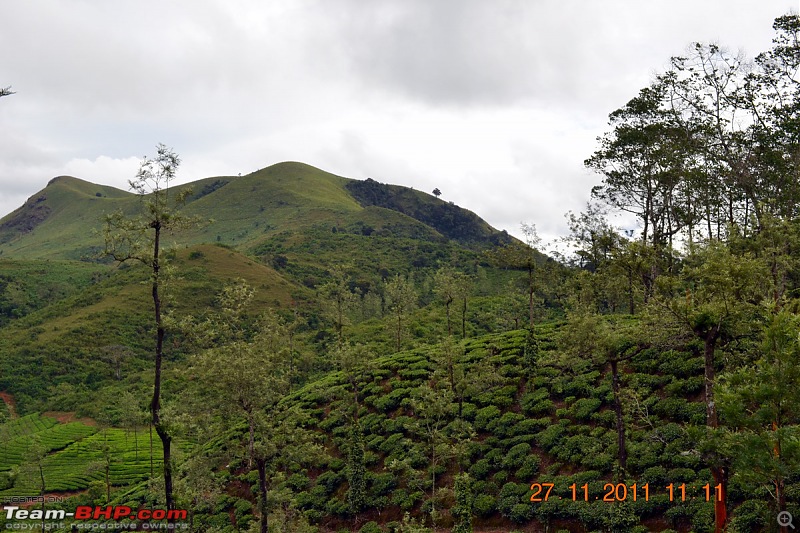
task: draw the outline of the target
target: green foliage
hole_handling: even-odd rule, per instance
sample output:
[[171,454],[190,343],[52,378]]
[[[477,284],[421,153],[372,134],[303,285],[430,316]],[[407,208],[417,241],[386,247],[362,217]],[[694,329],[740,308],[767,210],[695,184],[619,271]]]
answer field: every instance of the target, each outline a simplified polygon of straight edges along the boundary
[[500,409],[496,406],[490,405],[478,410],[476,415],[474,424],[476,429],[491,432],[496,426],[501,413]]
[[370,521],[365,524],[359,529],[359,533],[381,533],[383,531],[377,523],[373,521]]
[[749,500],[740,505],[735,511],[731,523],[731,529],[734,531],[756,531],[760,530],[772,520],[773,514],[765,502]]
[[356,426],[351,429],[347,466],[347,477],[348,483],[347,500],[348,508],[352,514],[357,515],[366,506],[366,465],[364,454],[363,436],[359,427]]
[[530,453],[531,451],[531,445],[526,443],[521,443],[511,448],[507,453],[502,463],[502,467],[511,469],[519,467]]
[[453,533],[470,533],[473,531],[472,526],[472,517],[475,494],[471,478],[466,474],[461,474],[455,477],[454,486],[455,506],[451,509],[451,513],[456,522],[453,527]]
[[539,471],[541,463],[541,458],[537,455],[529,455],[523,459],[522,464],[516,472],[515,476],[519,481],[534,480]]
[[497,499],[497,509],[503,516],[518,524],[524,523],[531,519],[534,515],[535,510],[533,506],[529,504],[527,496],[529,491],[529,485],[525,484],[507,483],[502,488]]

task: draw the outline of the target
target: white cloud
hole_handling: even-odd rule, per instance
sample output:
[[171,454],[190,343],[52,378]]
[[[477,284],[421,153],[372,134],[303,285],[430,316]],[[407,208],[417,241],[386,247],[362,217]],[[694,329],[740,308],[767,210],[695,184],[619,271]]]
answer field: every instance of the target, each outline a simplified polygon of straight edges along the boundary
[[12,85],[18,94],[0,99],[0,215],[11,211],[56,175],[68,174],[125,188],[143,154],[151,154],[159,141],[173,147],[183,158],[180,181],[215,175],[244,173],[284,160],[302,161],[341,175],[403,184],[427,191],[439,186],[446,198],[475,211],[497,227],[515,232],[521,220],[536,222],[543,235],[563,230],[563,211],[581,208],[596,178],[585,171],[581,163],[594,150],[594,138],[605,130],[606,115],[627,101],[692,40],[718,40],[754,54],[770,46],[772,19],[796,7],[794,0],[655,1],[511,0],[373,0],[291,0],[268,2],[253,0],[121,0],[112,2],[30,0],[0,3],[0,86]]
[[93,160],[85,159],[72,159],[64,165],[64,174],[69,175],[93,182],[110,185],[123,190],[129,190],[128,180],[134,177],[139,167],[140,159],[133,157],[118,159],[103,156],[99,156]]

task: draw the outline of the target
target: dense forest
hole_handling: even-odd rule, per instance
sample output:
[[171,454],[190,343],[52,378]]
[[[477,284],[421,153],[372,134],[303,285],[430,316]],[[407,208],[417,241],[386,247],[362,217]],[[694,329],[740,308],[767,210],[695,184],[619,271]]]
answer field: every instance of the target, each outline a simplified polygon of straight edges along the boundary
[[[600,179],[584,212],[568,214],[571,233],[544,255],[533,225],[522,225],[523,241],[498,232],[469,211],[412,189],[337,177],[298,163],[281,164],[244,177],[209,178],[191,187],[170,187],[181,159],[163,144],[141,164],[130,194],[63,176],[0,222],[0,498],[55,494],[49,507],[74,510],[79,504],[188,511],[184,525],[197,531],[359,531],[363,532],[484,531],[789,531],[779,512],[800,512],[800,17],[788,14],[775,20],[773,47],[749,61],[716,45],[697,44],[609,117],[609,128],[585,163]],[[102,205],[116,207],[84,219],[76,253],[61,248],[65,198],[81,198],[82,215]]]

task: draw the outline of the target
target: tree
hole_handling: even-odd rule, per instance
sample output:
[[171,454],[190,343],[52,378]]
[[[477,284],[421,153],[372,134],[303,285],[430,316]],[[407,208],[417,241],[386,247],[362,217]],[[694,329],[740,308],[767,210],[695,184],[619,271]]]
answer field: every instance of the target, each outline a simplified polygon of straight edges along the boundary
[[[701,342],[704,371],[704,400],[706,407],[706,425],[708,433],[713,435],[721,427],[715,395],[717,352],[719,348],[737,339],[752,336],[759,322],[763,298],[769,291],[767,285],[769,276],[762,262],[748,254],[740,256],[732,254],[730,247],[720,242],[713,241],[704,246],[694,246],[679,277],[662,280],[657,305],[651,307],[665,331],[676,327]],[[723,486],[723,498],[715,501],[715,513],[716,531],[723,531],[727,523],[726,491],[729,473],[728,458],[713,449],[704,458],[710,469],[716,485]]]
[[[31,439],[30,445],[24,454],[24,459],[30,469],[35,469],[39,479],[39,495],[44,496],[46,488],[44,469],[44,461],[47,456],[48,450],[42,441],[39,434],[34,434]],[[45,499],[41,498],[42,528],[44,528],[45,504]]]
[[[451,305],[459,300],[463,300],[464,306],[466,308],[466,301],[469,291],[469,278],[465,274],[450,267],[444,267],[437,270],[434,275],[434,292],[440,299],[445,306],[446,312],[447,332],[449,337],[452,335],[451,315]],[[462,330],[464,329],[462,322]]]
[[359,384],[363,373],[369,365],[369,355],[366,349],[363,345],[358,345],[340,344],[336,348],[334,353],[338,369],[346,380],[352,392],[353,408],[352,422],[353,426],[358,426],[358,421],[360,405],[359,400]]
[[601,147],[584,164],[604,176],[603,185],[592,188],[592,196],[614,208],[631,213],[638,218],[642,226],[642,242],[660,250],[671,244],[672,236],[681,230],[685,224],[675,200],[680,193],[680,156],[682,152],[683,131],[675,124],[674,115],[662,106],[666,96],[666,87],[657,81],[649,87],[642,89],[638,96],[629,101],[626,106],[611,113],[609,117],[614,130],[600,139]]
[[350,433],[350,439],[348,444],[346,472],[348,484],[347,497],[347,502],[349,510],[354,518],[355,526],[358,526],[359,515],[366,505],[366,478],[367,466],[366,468],[364,437],[361,429],[357,422],[352,425]]
[[118,381],[122,379],[121,369],[124,362],[131,358],[134,354],[133,350],[124,345],[109,345],[101,348],[101,359],[109,363],[113,367],[115,376]]
[[[258,330],[251,341],[234,337],[233,341],[206,350],[195,357],[189,370],[196,388],[190,396],[198,411],[208,412],[210,407],[223,418],[211,421],[218,435],[230,434],[237,424],[244,422],[247,432],[244,456],[250,469],[257,472],[259,491],[258,507],[260,516],[260,531],[267,533],[269,512],[268,497],[271,476],[281,467],[295,462],[304,463],[317,455],[318,451],[310,433],[303,428],[308,422],[307,415],[283,406],[279,401],[289,392],[288,333],[273,312],[261,318]],[[228,303],[228,309],[242,309],[242,300],[249,301],[250,290],[236,291],[239,297]]]
[[447,337],[434,353],[435,370],[432,377],[433,381],[447,384],[447,393],[452,401],[457,404],[456,416],[460,423],[466,423],[463,417],[463,409],[464,401],[467,396],[474,396],[493,387],[508,384],[503,376],[497,373],[490,363],[485,358],[467,363],[459,356],[459,346],[453,342],[452,337]]
[[155,328],[154,383],[150,409],[153,426],[162,442],[165,497],[167,509],[174,509],[171,452],[171,436],[161,418],[161,393],[163,350],[165,332],[162,286],[164,278],[165,261],[161,254],[163,246],[161,241],[164,233],[184,227],[195,222],[179,214],[179,208],[191,192],[188,187],[177,193],[170,189],[180,163],[179,156],[163,144],[158,144],[155,159],[144,158],[135,179],[129,181],[130,188],[141,196],[144,212],[131,218],[120,211],[106,217],[104,230],[105,244],[104,253],[120,263],[132,260],[142,263],[150,270],[153,317]]
[[454,489],[455,505],[451,511],[451,513],[456,520],[453,529],[453,533],[472,533],[472,518],[474,502],[474,488],[472,480],[468,474],[463,473],[455,476],[454,483]]
[[725,421],[732,431],[727,437],[731,443],[735,474],[747,482],[766,486],[773,497],[777,512],[787,511],[786,483],[789,476],[800,469],[800,397],[797,392],[800,387],[800,318],[784,309],[774,314],[762,335],[761,356],[754,364],[720,376],[721,385],[719,396],[720,410]]
[[416,390],[411,402],[415,417],[412,430],[424,440],[428,447],[429,459],[429,469],[431,476],[431,516],[434,522],[438,519],[435,505],[436,491],[436,471],[441,462],[448,460],[456,453],[450,437],[447,433],[446,428],[451,417],[453,400],[452,394],[449,388],[442,388],[435,384],[425,383]]
[[323,310],[326,316],[333,321],[336,331],[339,344],[343,343],[344,339],[343,327],[349,324],[349,316],[355,307],[357,299],[356,295],[351,291],[348,285],[345,270],[338,266],[331,269],[331,279],[320,288],[321,299]]
[[626,433],[622,405],[622,384],[620,376],[620,366],[640,353],[645,348],[644,344],[637,341],[638,333],[619,327],[613,327],[599,316],[584,309],[580,309],[571,314],[562,338],[564,344],[578,360],[599,368],[610,367],[612,380],[613,404],[617,434],[619,477],[624,476],[627,466]]
[[534,275],[537,267],[537,252],[535,247],[541,242],[537,233],[535,225],[522,222],[521,227],[524,237],[524,242],[515,241],[490,253],[491,257],[496,264],[502,268],[525,270],[527,274],[526,291],[528,298],[529,326],[531,329],[534,324],[534,298],[536,287]]
[[417,295],[412,282],[410,279],[397,275],[386,284],[385,291],[388,308],[393,315],[395,326],[396,351],[400,351],[401,347],[402,335],[404,328],[404,322],[412,310],[416,307],[417,301]]
[[439,198],[441,195],[442,194],[439,188],[436,188],[432,191],[436,198]]

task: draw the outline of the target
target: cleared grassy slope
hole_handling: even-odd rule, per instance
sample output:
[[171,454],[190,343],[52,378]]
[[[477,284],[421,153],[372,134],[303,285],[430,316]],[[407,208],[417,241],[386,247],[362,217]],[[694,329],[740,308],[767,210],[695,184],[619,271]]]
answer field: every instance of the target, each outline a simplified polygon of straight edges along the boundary
[[[208,178],[174,188],[176,192],[191,186],[193,192],[183,209],[186,215],[198,217],[206,223],[173,237],[177,242],[193,244],[219,242],[245,250],[258,246],[274,235],[284,232],[300,233],[311,227],[349,227],[359,224],[380,229],[386,227],[404,227],[404,234],[415,233],[441,238],[441,233],[428,223],[438,218],[430,209],[441,208],[448,212],[459,209],[427,195],[400,187],[394,187],[405,200],[403,204],[364,208],[374,204],[359,203],[347,187],[355,181],[300,163],[288,162],[274,165],[244,176]],[[0,220],[0,256],[18,258],[35,258],[96,260],[102,245],[101,227],[104,214],[119,210],[132,215],[141,209],[139,196],[110,187],[100,186],[75,178],[62,176],[51,180],[47,187],[29,199],[22,207]],[[414,198],[412,210],[403,208]],[[481,221],[486,233],[492,231],[486,223]]]
[[[0,338],[0,390],[11,392],[20,402],[22,411],[29,407],[31,399],[47,397],[47,389],[63,382],[95,388],[101,383],[114,379],[114,365],[109,360],[108,350],[121,346],[132,355],[123,362],[123,374],[127,375],[147,367],[152,347],[152,303],[148,283],[148,273],[142,266],[123,267],[112,276],[4,326]],[[286,308],[299,296],[303,296],[303,289],[295,287],[273,269],[229,248],[211,245],[180,249],[175,255],[173,264],[180,277],[168,283],[167,295],[169,308],[180,316],[201,311],[214,306],[214,300],[221,287],[237,278],[244,279],[257,290],[255,308],[277,307]]]

